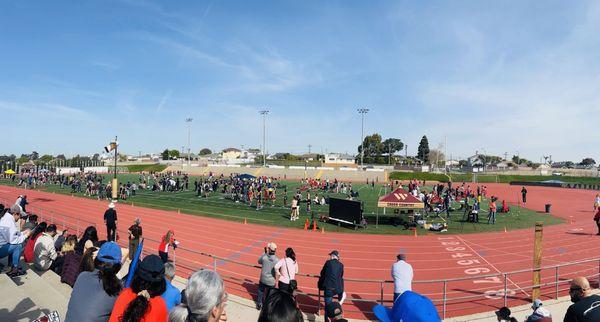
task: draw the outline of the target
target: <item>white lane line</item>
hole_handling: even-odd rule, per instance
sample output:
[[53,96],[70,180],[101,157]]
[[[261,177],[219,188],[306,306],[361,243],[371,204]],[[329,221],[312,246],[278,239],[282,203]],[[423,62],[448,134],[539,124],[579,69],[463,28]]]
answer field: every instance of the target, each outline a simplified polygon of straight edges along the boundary
[[[455,237],[459,240],[475,254],[481,259],[487,263],[490,266],[498,273],[502,274],[502,272],[495,266],[487,260],[477,252],[469,245],[468,245],[466,241],[459,236],[458,235]],[[524,293],[527,297],[528,297],[532,296],[529,294],[507,276],[507,281],[511,283],[513,285],[520,291]]]

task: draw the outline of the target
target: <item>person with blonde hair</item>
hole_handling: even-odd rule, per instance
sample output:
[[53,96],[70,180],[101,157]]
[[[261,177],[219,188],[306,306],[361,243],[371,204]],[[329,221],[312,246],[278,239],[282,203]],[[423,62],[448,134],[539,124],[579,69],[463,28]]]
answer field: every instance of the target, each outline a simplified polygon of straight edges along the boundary
[[172,246],[176,247],[176,241],[174,237],[175,235],[174,231],[169,229],[165,235],[161,238],[161,242],[158,250],[159,256],[163,262],[164,263],[168,262],[168,256],[169,248]]

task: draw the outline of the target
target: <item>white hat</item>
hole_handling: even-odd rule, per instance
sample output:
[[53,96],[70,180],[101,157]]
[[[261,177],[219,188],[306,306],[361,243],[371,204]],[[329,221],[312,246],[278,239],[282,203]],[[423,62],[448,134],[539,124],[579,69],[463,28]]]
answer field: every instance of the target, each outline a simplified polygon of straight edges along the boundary
[[112,202],[107,206],[110,208],[114,208],[115,206],[116,205]]
[[537,299],[533,301],[532,305],[532,309],[534,309],[534,310],[542,306],[543,304],[541,300],[539,299]]
[[272,251],[276,251],[277,247],[277,245],[273,242],[271,242],[267,244],[267,248]]

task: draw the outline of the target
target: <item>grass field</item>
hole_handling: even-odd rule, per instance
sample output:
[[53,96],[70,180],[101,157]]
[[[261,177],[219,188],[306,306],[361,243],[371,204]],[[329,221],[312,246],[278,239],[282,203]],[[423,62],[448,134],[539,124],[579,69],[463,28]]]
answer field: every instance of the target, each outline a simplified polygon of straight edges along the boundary
[[[220,193],[214,193],[207,198],[198,198],[193,191],[167,192],[138,191],[137,195],[121,202],[139,206],[180,212],[242,222],[246,220],[251,223],[297,228],[302,229],[306,218],[310,218],[306,211],[306,207],[303,203],[300,208],[300,220],[293,222],[289,221],[289,208],[283,208],[283,189],[277,189],[277,200],[274,207],[269,204],[259,211],[249,207],[247,204],[237,203],[227,199]],[[496,225],[486,225],[487,212],[480,215],[480,224],[462,223],[463,212],[458,210],[451,213],[451,218],[448,222],[449,230],[445,234],[482,232],[487,231],[501,231],[507,229],[529,228],[537,221],[542,221],[547,225],[562,223],[562,219],[522,208],[512,206],[510,214],[498,214]],[[382,214],[384,210],[376,207],[378,198],[388,192],[388,188],[381,185],[372,186],[364,184],[353,184],[353,188],[359,192],[359,200],[364,201],[364,214],[369,224],[368,229],[358,229],[356,233],[387,234],[413,234],[411,230],[406,230],[401,226],[394,227],[391,223],[391,209],[387,209],[388,216]],[[287,186],[288,196],[288,207],[296,188],[300,187],[300,182],[288,181],[282,181],[281,184]],[[353,229],[332,224],[318,223],[328,231],[356,232]],[[49,185],[39,190],[66,194],[70,194],[72,189]],[[120,182],[137,182],[139,176],[135,174],[119,174]],[[315,215],[328,213],[328,205],[312,205],[312,211]],[[484,199],[480,209],[487,209],[489,203]],[[1,179],[0,184],[13,185],[11,181]],[[375,226],[376,214],[379,214],[379,226]],[[322,191],[310,192],[313,199],[315,192],[321,197]],[[328,196],[344,198],[344,195],[328,194]],[[193,176],[189,185],[193,188]],[[431,222],[440,222],[439,217]],[[419,233],[426,233],[421,228]],[[82,193],[76,196],[85,197]],[[458,209],[458,203],[453,206]]]

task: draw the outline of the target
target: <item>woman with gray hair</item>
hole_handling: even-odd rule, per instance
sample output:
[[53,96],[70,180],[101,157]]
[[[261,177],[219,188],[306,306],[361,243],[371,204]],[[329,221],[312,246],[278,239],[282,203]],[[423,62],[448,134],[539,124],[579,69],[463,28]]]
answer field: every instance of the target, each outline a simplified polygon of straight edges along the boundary
[[201,270],[196,272],[189,278],[185,292],[183,303],[172,309],[169,315],[169,322],[222,322],[227,321],[227,316],[225,310],[225,304],[227,300],[227,293],[225,293],[223,280],[216,272],[209,270]]

